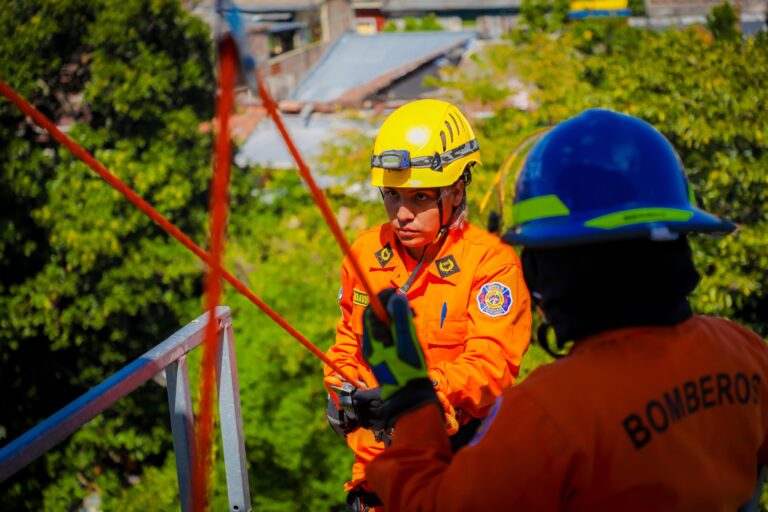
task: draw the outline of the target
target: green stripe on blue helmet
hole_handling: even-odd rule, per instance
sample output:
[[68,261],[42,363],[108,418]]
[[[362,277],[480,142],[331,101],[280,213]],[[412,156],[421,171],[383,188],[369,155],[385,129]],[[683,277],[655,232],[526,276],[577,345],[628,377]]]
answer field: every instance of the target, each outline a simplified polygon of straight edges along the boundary
[[674,237],[677,233],[700,232],[731,232],[735,225],[700,209],[695,204],[695,195],[686,177],[681,160],[668,140],[649,124],[637,118],[604,109],[590,109],[556,126],[534,146],[527,158],[516,184],[513,212],[513,227],[503,236],[507,242],[532,247],[546,247],[585,244],[608,240],[651,237],[660,239]]

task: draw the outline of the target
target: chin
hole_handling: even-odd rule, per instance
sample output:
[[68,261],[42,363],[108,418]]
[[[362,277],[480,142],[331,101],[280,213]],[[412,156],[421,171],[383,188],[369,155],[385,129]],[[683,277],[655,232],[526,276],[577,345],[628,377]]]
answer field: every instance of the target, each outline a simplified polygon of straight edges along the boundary
[[423,236],[419,235],[413,237],[405,238],[398,237],[403,246],[410,248],[417,248],[422,247],[427,245],[428,243]]

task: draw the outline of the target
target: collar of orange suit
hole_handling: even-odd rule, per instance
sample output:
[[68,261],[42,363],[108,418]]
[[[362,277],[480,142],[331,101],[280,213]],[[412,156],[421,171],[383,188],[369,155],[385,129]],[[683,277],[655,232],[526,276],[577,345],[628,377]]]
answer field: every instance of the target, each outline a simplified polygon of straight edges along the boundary
[[[461,250],[458,244],[466,227],[450,230],[438,253],[431,261],[424,264],[425,271],[437,278],[455,285],[462,270],[459,263]],[[381,246],[373,254],[375,258],[371,264],[370,270],[374,271],[389,270],[394,270],[401,266],[405,272],[406,266],[404,259],[406,251],[392,229],[390,225],[383,225],[381,232]]]
[[642,336],[647,336],[649,332],[673,332],[682,333],[690,329],[694,325],[691,321],[695,317],[691,316],[675,324],[667,325],[633,326],[616,328],[600,332],[583,338],[575,342],[573,346],[569,351],[569,355],[580,354],[584,354],[608,344],[631,342],[636,338]]

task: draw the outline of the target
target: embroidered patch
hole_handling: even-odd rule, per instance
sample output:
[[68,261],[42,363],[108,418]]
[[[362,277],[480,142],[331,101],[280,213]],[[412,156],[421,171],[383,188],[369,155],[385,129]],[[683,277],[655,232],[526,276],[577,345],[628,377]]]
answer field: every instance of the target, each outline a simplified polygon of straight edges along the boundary
[[378,251],[374,254],[382,267],[386,266],[387,263],[391,260],[393,256],[393,252],[389,243],[388,243]]
[[453,274],[458,273],[460,269],[453,256],[450,255],[435,261],[435,264],[439,272],[440,276],[444,278]]
[[493,282],[483,285],[477,296],[477,301],[480,311],[485,314],[492,317],[500,316],[508,313],[513,302],[511,291],[506,285],[498,282]]
[[369,298],[368,294],[360,290],[354,289],[353,292],[353,304],[365,307],[369,302]]

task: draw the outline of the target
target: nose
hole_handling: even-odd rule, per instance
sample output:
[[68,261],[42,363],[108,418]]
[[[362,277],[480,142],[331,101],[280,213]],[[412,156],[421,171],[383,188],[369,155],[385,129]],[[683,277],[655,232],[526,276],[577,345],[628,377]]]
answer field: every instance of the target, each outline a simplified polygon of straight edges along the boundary
[[401,204],[396,213],[396,217],[401,226],[413,220],[415,217],[414,213],[404,204]]

